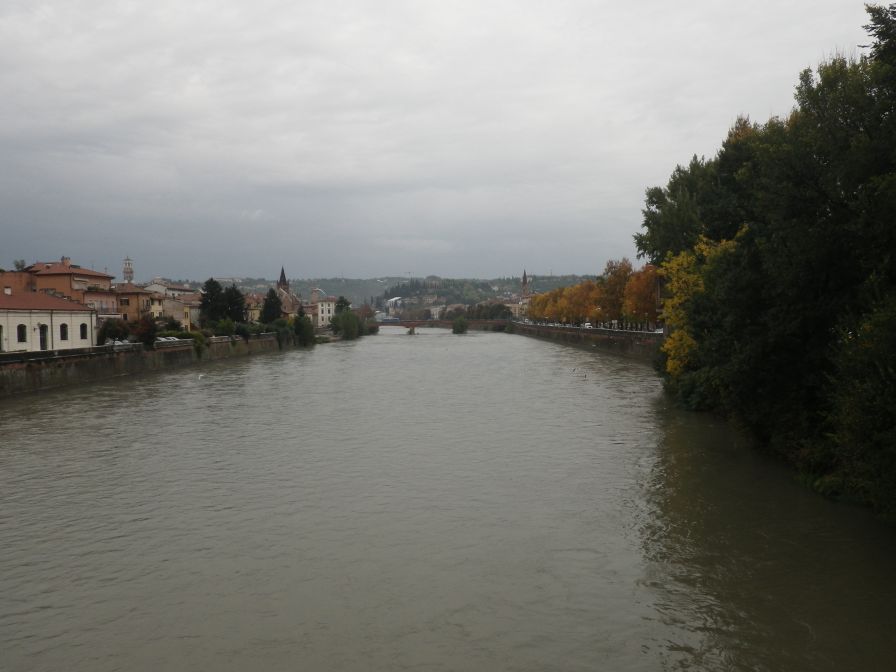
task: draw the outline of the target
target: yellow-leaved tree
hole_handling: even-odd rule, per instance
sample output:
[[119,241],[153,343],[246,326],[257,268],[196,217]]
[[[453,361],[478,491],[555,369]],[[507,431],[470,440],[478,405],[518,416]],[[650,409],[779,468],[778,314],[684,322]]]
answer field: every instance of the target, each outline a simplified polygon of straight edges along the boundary
[[697,345],[688,316],[688,306],[693,297],[704,291],[704,274],[707,266],[720,256],[736,246],[736,240],[717,242],[701,236],[692,250],[687,250],[675,255],[670,255],[663,263],[659,272],[666,280],[667,295],[663,303],[663,316],[671,332],[662,347],[663,352],[667,355],[666,370],[671,377],[676,378],[686,371],[692,360]]

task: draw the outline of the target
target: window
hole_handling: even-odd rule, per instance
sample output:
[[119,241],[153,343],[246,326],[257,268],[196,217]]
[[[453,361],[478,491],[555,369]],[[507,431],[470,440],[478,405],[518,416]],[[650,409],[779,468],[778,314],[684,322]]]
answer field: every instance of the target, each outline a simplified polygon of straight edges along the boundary
[[27,327],[23,324],[19,324],[17,327],[17,342],[22,343],[27,343]]
[[80,325],[80,338],[85,341],[88,337],[88,326],[85,322]]
[[60,327],[60,340],[68,340],[68,325],[66,324],[61,324]]
[[129,298],[128,298],[123,297],[119,299],[119,304],[124,306],[128,306],[129,304]]

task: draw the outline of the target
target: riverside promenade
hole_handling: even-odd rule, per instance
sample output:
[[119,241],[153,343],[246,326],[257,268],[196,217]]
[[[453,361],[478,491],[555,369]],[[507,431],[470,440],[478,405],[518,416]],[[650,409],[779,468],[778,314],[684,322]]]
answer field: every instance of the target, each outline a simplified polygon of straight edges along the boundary
[[657,356],[665,337],[663,331],[642,331],[621,329],[589,328],[570,326],[560,326],[513,321],[511,330],[515,333],[564,343],[581,347],[597,348],[644,359],[651,360]]

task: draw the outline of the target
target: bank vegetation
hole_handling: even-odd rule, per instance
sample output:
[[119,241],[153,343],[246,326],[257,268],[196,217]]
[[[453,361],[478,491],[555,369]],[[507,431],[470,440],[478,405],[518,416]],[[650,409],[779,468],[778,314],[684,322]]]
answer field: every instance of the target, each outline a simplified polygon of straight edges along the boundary
[[763,445],[793,461],[814,487],[825,493],[861,501],[892,517],[896,512],[896,217],[896,7],[868,6],[870,45],[861,57],[836,56],[800,74],[791,114],[759,123],[740,117],[713,158],[695,158],[674,170],[665,186],[647,189],[642,231],[635,236],[639,255],[658,267],[667,293],[663,313],[672,333],[664,345],[663,370],[669,391],[690,408],[716,412],[737,420]]

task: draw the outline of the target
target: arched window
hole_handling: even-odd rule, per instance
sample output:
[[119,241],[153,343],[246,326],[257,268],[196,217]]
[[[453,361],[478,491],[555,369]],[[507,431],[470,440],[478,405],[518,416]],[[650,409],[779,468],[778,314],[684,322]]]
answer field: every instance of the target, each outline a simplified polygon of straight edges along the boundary
[[81,323],[80,328],[80,338],[85,341],[88,337],[88,325],[85,323]]
[[27,343],[27,328],[25,324],[19,324],[17,327],[17,342],[22,343]]
[[68,325],[64,323],[60,325],[60,340],[68,340]]

